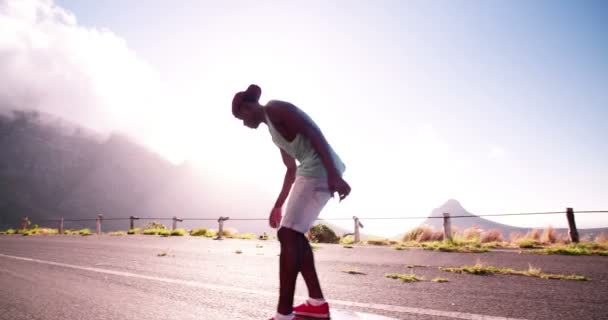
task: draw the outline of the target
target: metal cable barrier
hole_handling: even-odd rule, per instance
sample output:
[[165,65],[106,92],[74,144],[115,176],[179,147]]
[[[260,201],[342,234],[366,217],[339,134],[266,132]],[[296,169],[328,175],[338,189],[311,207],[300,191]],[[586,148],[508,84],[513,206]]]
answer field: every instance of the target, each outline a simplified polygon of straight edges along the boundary
[[[354,235],[357,240],[359,237],[359,229],[364,227],[361,221],[382,220],[410,220],[443,219],[444,232],[446,237],[451,237],[451,227],[450,223],[451,219],[459,219],[493,217],[523,216],[536,215],[547,215],[566,214],[568,224],[569,234],[573,242],[578,242],[578,233],[575,221],[575,214],[607,214],[608,210],[581,210],[575,211],[571,208],[566,208],[565,211],[531,212],[507,213],[484,214],[478,215],[451,215],[448,211],[441,215],[423,216],[379,217],[360,217],[354,216],[351,218],[340,217],[332,218],[319,217],[316,221],[341,221],[354,220],[354,233],[348,233]],[[101,234],[102,221],[130,221],[130,230],[135,229],[135,220],[153,221],[152,226],[155,226],[157,221],[172,221],[172,230],[177,229],[178,222],[189,221],[217,221],[218,225],[218,236],[222,237],[224,223],[229,220],[232,221],[268,221],[268,218],[249,218],[233,217],[233,218],[221,216],[217,218],[179,218],[175,216],[171,217],[147,217],[131,216],[127,218],[123,218],[111,217],[105,218],[102,214],[98,214],[96,218],[85,218],[65,219],[62,217],[58,219],[43,219],[36,221],[43,223],[55,223],[59,226],[58,231],[63,235],[64,227],[64,223],[95,222],[96,233]],[[21,229],[25,229],[33,223],[28,217],[24,217],[21,222]],[[161,228],[165,228],[163,224]]]

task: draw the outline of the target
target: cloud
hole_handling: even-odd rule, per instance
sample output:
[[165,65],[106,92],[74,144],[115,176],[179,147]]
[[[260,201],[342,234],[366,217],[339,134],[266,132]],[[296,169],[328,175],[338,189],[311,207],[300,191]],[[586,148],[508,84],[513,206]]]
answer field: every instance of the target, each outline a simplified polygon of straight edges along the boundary
[[491,148],[488,154],[488,158],[493,159],[495,159],[504,158],[505,154],[505,152],[504,148],[495,146]]
[[75,16],[49,0],[0,0],[0,73],[2,77],[0,84],[0,109],[34,109],[59,116],[75,123],[103,132],[117,129],[134,137],[144,137],[167,118],[160,107],[166,101],[160,77],[154,69],[129,49],[125,40],[108,30],[79,26]]

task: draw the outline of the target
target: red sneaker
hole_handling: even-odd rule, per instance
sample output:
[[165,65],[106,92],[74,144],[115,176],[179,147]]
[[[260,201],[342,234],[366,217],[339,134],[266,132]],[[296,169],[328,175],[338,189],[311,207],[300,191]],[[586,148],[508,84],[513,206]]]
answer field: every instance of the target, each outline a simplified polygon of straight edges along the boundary
[[319,306],[314,306],[310,304],[307,301],[299,305],[293,307],[293,311],[296,316],[304,316],[318,318],[329,318],[330,313],[329,312],[329,306],[327,302],[326,302]]

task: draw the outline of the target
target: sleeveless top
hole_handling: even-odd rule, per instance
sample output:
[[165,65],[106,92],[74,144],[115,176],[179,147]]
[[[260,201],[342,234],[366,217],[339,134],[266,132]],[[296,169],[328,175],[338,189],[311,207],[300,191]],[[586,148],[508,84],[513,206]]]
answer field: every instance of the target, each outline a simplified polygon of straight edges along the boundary
[[[266,113],[266,109],[263,109],[266,118],[269,131],[273,141],[276,145],[298,161],[299,165],[297,166],[296,175],[300,176],[323,177],[327,177],[327,172],[320,156],[317,152],[308,138],[299,133],[296,136],[294,140],[290,142],[283,137],[275,128]],[[329,147],[330,155],[332,158],[340,176],[342,176],[346,168],[343,162],[330,145]],[[315,128],[319,129],[312,119],[303,111],[297,109],[300,114],[310,121]]]

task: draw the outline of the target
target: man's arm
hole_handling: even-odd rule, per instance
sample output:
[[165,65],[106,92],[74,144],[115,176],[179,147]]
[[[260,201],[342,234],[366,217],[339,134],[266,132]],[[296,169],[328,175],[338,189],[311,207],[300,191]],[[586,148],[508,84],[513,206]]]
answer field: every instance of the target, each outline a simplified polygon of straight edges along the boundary
[[285,175],[283,184],[282,189],[274,207],[277,208],[282,208],[284,203],[287,198],[291,188],[295,180],[296,170],[297,168],[295,159],[288,154],[284,150],[280,149],[283,162],[287,169]]

